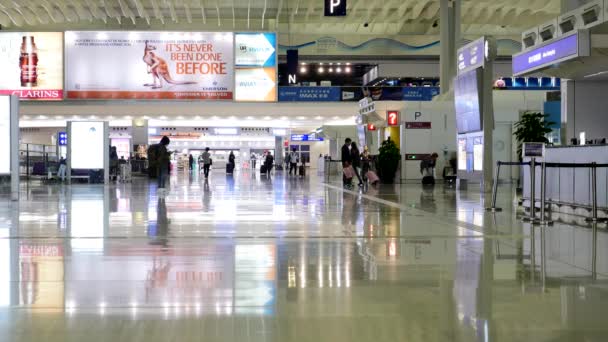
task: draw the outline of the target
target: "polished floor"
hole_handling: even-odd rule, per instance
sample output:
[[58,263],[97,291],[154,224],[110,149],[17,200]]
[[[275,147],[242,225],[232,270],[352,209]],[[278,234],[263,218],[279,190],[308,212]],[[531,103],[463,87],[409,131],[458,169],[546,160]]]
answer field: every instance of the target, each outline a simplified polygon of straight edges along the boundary
[[485,212],[478,190],[458,191],[440,184],[431,189],[412,184],[343,190],[338,179],[326,183],[316,173],[304,178],[275,175],[269,178],[243,173],[230,177],[216,172],[208,182],[196,175],[181,174],[172,178],[170,194],[158,197],[155,184],[137,178],[131,184],[101,185],[62,185],[22,184],[20,202],[10,202],[4,187],[0,201],[0,341],[170,342],[203,341],[374,341],[421,341],[608,341],[608,237],[606,226],[585,226],[581,219],[560,216],[552,228],[533,227],[520,221],[513,189],[501,186],[498,204],[505,210],[496,214]]

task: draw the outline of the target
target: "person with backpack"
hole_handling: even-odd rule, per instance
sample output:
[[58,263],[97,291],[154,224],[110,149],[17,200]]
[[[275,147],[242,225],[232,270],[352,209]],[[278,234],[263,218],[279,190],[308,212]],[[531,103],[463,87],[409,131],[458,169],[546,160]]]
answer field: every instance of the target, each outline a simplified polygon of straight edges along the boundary
[[170,139],[166,136],[163,136],[156,150],[157,169],[158,183],[158,191],[162,194],[166,193],[165,185],[169,170],[170,154],[167,147],[170,143]]

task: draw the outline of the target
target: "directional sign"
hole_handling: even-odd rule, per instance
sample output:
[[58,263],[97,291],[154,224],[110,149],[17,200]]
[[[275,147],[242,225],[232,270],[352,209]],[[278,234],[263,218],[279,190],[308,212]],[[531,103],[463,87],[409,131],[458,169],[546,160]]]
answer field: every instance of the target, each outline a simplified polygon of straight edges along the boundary
[[67,146],[67,133],[65,132],[59,132],[58,135],[58,145],[61,146]]
[[235,38],[236,45],[235,52],[235,65],[238,67],[272,67],[276,66],[276,33],[236,33]]
[[398,126],[400,122],[400,112],[398,111],[387,111],[387,122],[388,126]]

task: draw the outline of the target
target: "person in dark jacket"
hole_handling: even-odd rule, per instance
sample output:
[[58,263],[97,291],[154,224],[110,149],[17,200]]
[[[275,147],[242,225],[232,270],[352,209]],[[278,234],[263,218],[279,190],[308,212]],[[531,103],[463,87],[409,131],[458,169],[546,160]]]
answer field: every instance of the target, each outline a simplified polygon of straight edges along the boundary
[[[352,156],[350,150],[351,142],[353,141],[349,138],[346,138],[344,144],[341,149],[341,159],[343,168],[345,168],[352,165]],[[350,184],[350,180],[346,178],[347,177],[343,175],[343,184],[346,185]]]
[[194,166],[194,158],[192,154],[189,154],[189,170],[192,171]]
[[157,162],[158,188],[160,192],[165,192],[165,184],[169,169],[170,155],[168,151],[167,147],[170,143],[170,139],[164,135],[160,141],[157,153]]
[[361,166],[361,158],[359,150],[354,140],[351,144],[351,150],[350,148],[351,156],[351,163],[354,170],[354,172],[359,181],[359,187],[363,186],[363,182],[359,170]]

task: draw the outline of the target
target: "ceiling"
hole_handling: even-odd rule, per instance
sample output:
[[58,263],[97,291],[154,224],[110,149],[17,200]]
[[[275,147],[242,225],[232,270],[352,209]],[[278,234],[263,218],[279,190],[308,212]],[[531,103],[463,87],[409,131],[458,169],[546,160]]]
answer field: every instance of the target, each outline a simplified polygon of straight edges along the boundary
[[[438,24],[440,0],[348,0],[347,17],[325,18],[322,0],[0,0],[0,23],[3,29],[119,29],[207,29],[228,31],[233,30],[272,30],[287,34],[359,34],[382,35],[437,34],[439,29]],[[521,31],[557,16],[560,11],[560,0],[462,0],[462,31],[464,35],[519,35]]]

